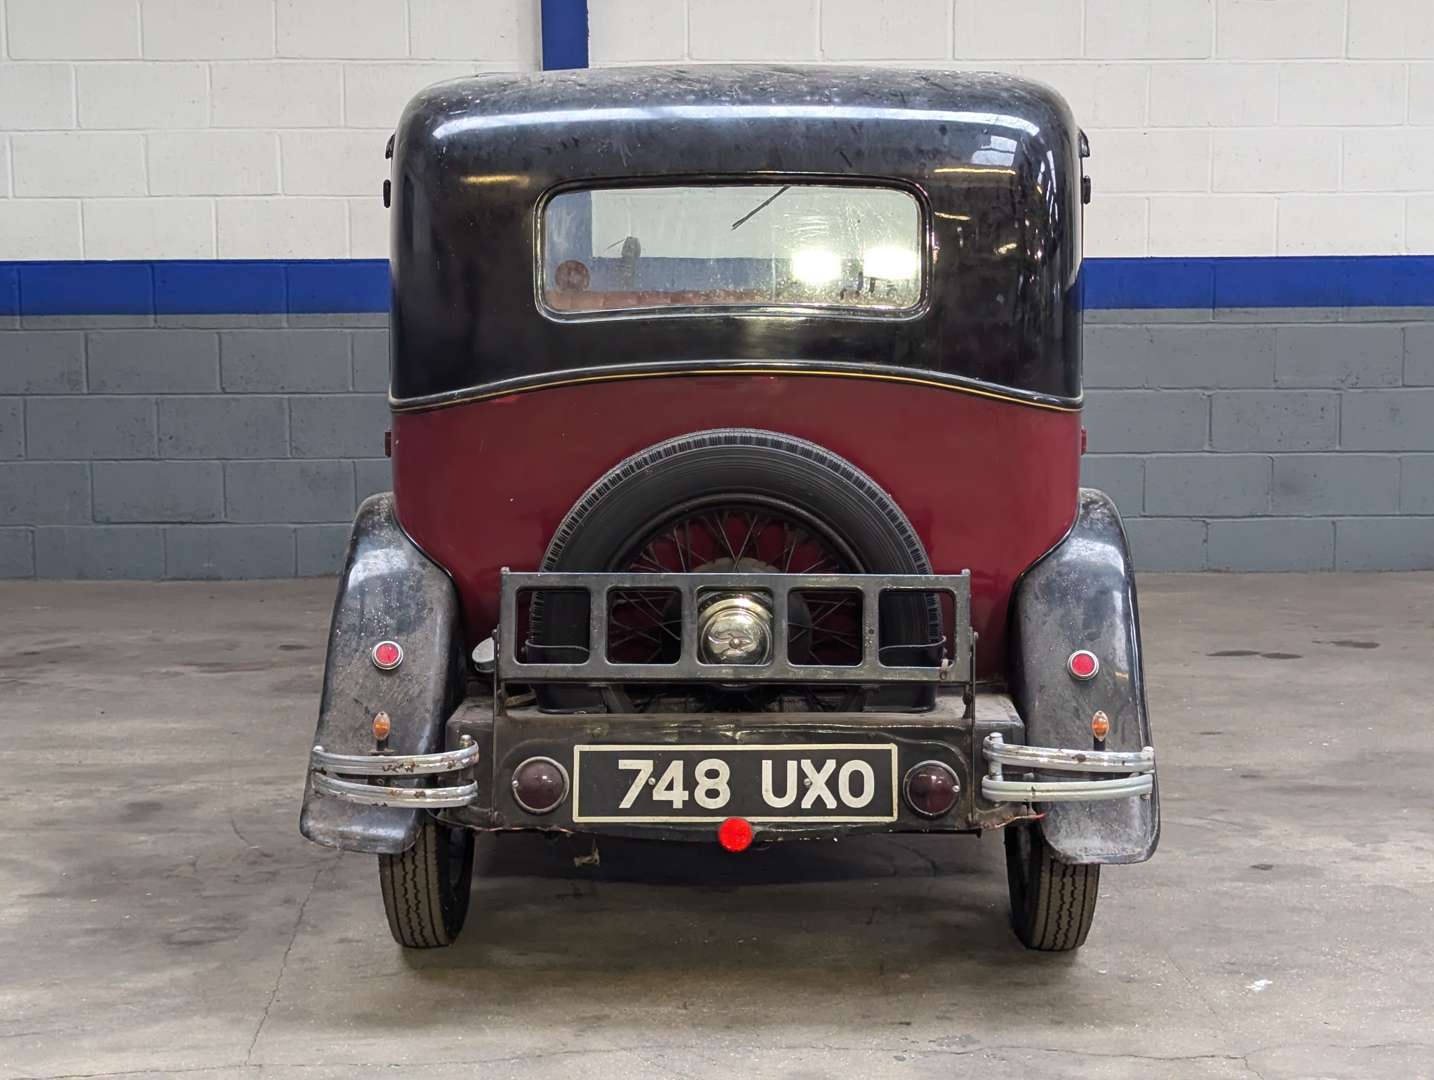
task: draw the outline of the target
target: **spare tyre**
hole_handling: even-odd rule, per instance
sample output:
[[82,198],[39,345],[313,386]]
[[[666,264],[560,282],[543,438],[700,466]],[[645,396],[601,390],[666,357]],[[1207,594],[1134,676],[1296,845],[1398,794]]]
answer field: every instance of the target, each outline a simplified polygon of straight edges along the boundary
[[[682,435],[640,451],[607,472],[582,495],[556,530],[541,565],[543,571],[670,572],[931,573],[928,555],[908,519],[883,488],[850,462],[811,442],[769,431],[729,428]],[[840,689],[835,704],[829,690],[813,686],[776,688],[755,684],[540,688],[540,706],[561,711],[741,711],[779,707],[783,694],[814,708],[930,708],[934,694],[929,686],[893,686],[868,696],[851,686]],[[675,660],[680,643],[678,611],[661,606],[660,593],[634,597],[619,617],[623,597],[615,597],[609,613],[609,653],[615,658],[649,663]],[[861,656],[859,596],[833,594],[804,605],[789,629],[793,650],[807,649],[806,663],[853,663]],[[937,662],[941,632],[939,605],[924,594],[889,595],[881,608],[883,659],[892,664]],[[534,596],[527,649],[529,660],[580,655],[587,642],[587,603],[581,595],[551,592]]]

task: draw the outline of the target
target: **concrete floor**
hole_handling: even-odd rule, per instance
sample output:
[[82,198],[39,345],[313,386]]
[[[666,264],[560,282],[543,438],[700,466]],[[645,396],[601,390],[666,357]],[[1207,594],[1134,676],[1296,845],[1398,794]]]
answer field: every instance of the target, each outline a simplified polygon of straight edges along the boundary
[[405,957],[387,937],[372,858],[324,851],[296,835],[298,797],[316,706],[332,584],[323,582],[218,585],[12,584],[0,589],[0,1077],[131,1075],[369,1077],[421,1066],[427,1077],[881,1077],[982,1074],[1012,1077],[1434,1077],[1434,712],[1429,702],[1434,636],[1434,575],[1145,577],[1142,579],[1151,704],[1162,761],[1164,843],[1151,864],[1107,870],[1090,943],[1076,956],[1029,955],[1008,935],[999,841],[873,838],[727,857],[716,850],[604,843],[600,868],[575,870],[567,844],[506,837],[488,852],[463,943],[451,951]]

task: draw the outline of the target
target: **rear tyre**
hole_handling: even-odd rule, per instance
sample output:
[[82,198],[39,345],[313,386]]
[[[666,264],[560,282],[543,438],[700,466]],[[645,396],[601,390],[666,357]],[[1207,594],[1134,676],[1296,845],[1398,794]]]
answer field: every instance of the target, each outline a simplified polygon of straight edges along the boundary
[[407,948],[436,948],[454,944],[463,925],[469,904],[474,853],[474,836],[469,830],[449,828],[430,817],[425,820],[412,847],[397,855],[379,855],[379,875],[386,916],[394,941]]
[[[891,497],[873,480],[848,461],[811,442],[774,432],[730,427],[694,433],[658,443],[624,460],[593,484],[568,513],[550,543],[541,567],[543,571],[685,572],[706,569],[800,573],[929,574],[932,567],[916,531]],[[931,663],[941,631],[940,607],[930,597],[894,596],[882,605],[881,632],[887,663]],[[533,599],[530,648],[556,658],[582,654],[587,638],[587,601],[554,593]],[[538,699],[543,708],[561,711],[634,711],[631,695],[622,690],[604,695],[585,687],[539,687]],[[933,700],[930,687],[891,686],[873,697],[873,703],[892,708],[927,709]],[[782,558],[770,546],[758,557],[764,535],[757,522],[783,529],[811,555],[793,560],[790,545]],[[716,520],[726,548],[707,550],[692,546],[691,524]],[[735,527],[728,538],[722,524],[729,514],[747,514],[748,528]],[[747,711],[730,700],[703,703],[702,710]],[[725,549],[727,559],[711,561]],[[751,707],[762,708],[760,694]]]
[[1061,862],[1050,849],[1036,826],[1029,824],[1013,824],[1005,828],[1005,848],[1012,926],[1018,938],[1027,948],[1044,951],[1072,951],[1084,944],[1091,925],[1098,895],[1100,865],[1078,865]]

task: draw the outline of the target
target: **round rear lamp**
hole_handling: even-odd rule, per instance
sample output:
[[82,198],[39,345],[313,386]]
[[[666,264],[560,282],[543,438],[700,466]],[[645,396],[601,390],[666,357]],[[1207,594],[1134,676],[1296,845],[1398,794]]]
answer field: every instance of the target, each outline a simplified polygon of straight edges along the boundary
[[949,812],[954,806],[960,791],[960,783],[954,771],[944,763],[933,759],[916,764],[907,771],[903,783],[903,791],[906,802],[917,813],[930,818],[939,817]]
[[536,815],[547,814],[559,806],[566,797],[569,789],[569,776],[563,765],[551,758],[545,757],[531,757],[520,763],[514,770],[512,780],[513,799],[523,810]]
[[1082,681],[1093,679],[1099,670],[1099,661],[1095,654],[1088,650],[1079,650],[1072,653],[1068,659],[1068,671],[1073,678]]
[[718,827],[717,838],[720,846],[730,852],[739,853],[747,849],[752,843],[754,832],[750,823],[742,818],[732,817],[723,821]]
[[371,652],[371,658],[374,665],[381,670],[390,671],[396,668],[401,664],[403,657],[403,650],[397,642],[390,640],[383,640],[374,645]]

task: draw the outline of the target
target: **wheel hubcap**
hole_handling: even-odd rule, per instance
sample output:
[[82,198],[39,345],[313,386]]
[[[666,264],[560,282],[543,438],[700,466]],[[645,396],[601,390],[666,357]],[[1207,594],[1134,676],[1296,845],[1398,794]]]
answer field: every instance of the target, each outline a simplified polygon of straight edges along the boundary
[[758,599],[748,594],[726,595],[713,601],[702,611],[699,634],[703,658],[707,663],[751,665],[766,663],[770,659],[772,639],[770,610]]

